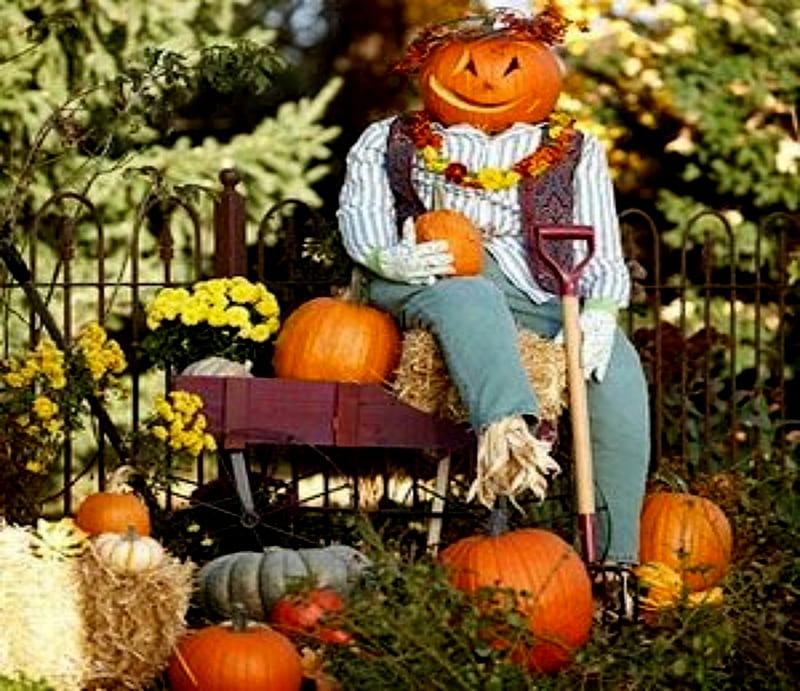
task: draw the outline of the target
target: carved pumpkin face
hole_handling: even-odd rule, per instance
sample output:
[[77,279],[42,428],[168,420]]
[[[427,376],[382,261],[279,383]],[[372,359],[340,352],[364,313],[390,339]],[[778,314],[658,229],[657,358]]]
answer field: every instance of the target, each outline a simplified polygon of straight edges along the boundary
[[456,39],[435,50],[423,64],[420,74],[420,88],[425,108],[445,126],[466,123],[491,133],[502,131],[517,122],[537,123],[546,119],[553,109],[562,87],[562,68],[554,53],[543,43],[499,36],[468,41]]

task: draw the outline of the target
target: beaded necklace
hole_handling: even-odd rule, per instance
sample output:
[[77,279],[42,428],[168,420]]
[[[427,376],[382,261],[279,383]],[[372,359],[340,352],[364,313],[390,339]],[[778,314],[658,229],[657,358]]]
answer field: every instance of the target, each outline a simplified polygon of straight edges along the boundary
[[518,161],[508,169],[493,167],[486,167],[476,171],[470,171],[464,163],[447,160],[442,154],[443,137],[433,130],[429,114],[424,109],[409,114],[408,118],[410,135],[419,152],[426,169],[433,173],[443,175],[447,181],[464,187],[494,191],[507,189],[516,185],[521,179],[539,176],[563,158],[575,134],[574,119],[562,113],[551,114],[547,127],[547,140],[534,151]]

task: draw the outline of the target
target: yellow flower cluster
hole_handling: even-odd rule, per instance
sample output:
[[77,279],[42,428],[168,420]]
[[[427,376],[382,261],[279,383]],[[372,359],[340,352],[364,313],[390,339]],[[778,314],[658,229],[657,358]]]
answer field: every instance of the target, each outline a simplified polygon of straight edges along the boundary
[[44,337],[22,361],[12,359],[9,364],[9,371],[5,373],[3,379],[6,385],[14,389],[24,389],[32,385],[40,377],[44,379],[43,383],[53,389],[60,390],[66,388],[67,382],[64,352],[59,349],[51,339]]
[[193,457],[197,457],[204,451],[212,451],[216,449],[216,443],[213,437],[206,432],[207,420],[202,412],[203,402],[199,395],[181,390],[170,391],[166,396],[162,395],[157,396],[154,402],[155,415],[148,424],[149,431],[156,439],[167,444],[174,453],[187,452]]
[[127,365],[122,349],[116,341],[109,339],[104,328],[93,321],[79,332],[73,347],[62,350],[49,337],[44,337],[22,358],[13,358],[3,364],[2,382],[7,388],[0,405],[0,411],[10,424],[10,434],[19,433],[29,446],[30,453],[34,458],[27,461],[27,469],[33,473],[44,472],[46,466],[41,459],[55,452],[64,439],[66,430],[79,428],[83,397],[90,391],[103,393],[118,385],[117,377]]
[[88,368],[94,381],[101,381],[107,374],[119,375],[127,368],[127,362],[123,350],[115,340],[109,339],[104,327],[93,321],[82,329],[76,340],[78,346],[83,353]]
[[[3,381],[10,389],[17,390],[21,398],[27,398],[26,391],[35,384],[41,389],[50,390],[51,396],[66,389],[67,383],[65,355],[50,339],[44,338],[36,346],[23,360],[10,360],[9,369],[3,376]],[[48,395],[41,393],[33,397],[31,404],[15,410],[11,421],[26,437],[37,438],[44,432],[53,436],[55,441],[61,441],[63,437],[63,421],[59,416],[60,406]],[[36,467],[31,467],[32,472],[36,472]]]
[[229,327],[237,330],[236,337],[259,343],[265,343],[279,328],[279,307],[275,297],[263,284],[253,283],[242,276],[214,279],[196,283],[191,291],[181,287],[162,289],[147,308],[147,325],[153,331],[171,322],[178,321],[185,326],[191,327],[206,323],[211,326],[220,328]]
[[[440,137],[430,134],[429,130],[422,129],[421,141],[428,142],[418,149],[427,171],[442,175],[449,181],[466,187],[491,191],[505,190],[516,186],[524,177],[539,175],[559,160],[563,153],[561,144],[556,148],[551,143],[543,146],[508,168],[488,166],[474,171],[469,170],[464,164],[444,158]],[[547,125],[549,138],[559,143],[571,129],[572,117],[562,112],[554,112],[550,117]]]

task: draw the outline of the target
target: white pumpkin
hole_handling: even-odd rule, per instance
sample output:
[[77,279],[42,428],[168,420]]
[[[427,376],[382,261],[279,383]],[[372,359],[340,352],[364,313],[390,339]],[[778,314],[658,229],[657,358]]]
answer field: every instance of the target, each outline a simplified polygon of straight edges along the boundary
[[253,364],[249,361],[242,363],[236,362],[228,359],[216,356],[210,356],[189,364],[181,373],[182,375],[203,376],[234,377],[252,377],[251,368]]
[[156,540],[148,536],[140,536],[131,526],[126,533],[102,533],[94,538],[94,547],[101,560],[113,571],[119,574],[128,574],[139,573],[156,568],[164,561],[165,553],[164,547]]

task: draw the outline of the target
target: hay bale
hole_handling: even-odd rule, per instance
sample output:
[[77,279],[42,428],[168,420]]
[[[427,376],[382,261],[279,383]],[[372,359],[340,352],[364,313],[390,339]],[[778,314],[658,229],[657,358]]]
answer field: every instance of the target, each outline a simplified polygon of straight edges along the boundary
[[83,616],[87,632],[87,656],[90,661],[86,689],[145,689],[166,666],[178,637],[185,631],[185,619],[192,590],[194,565],[168,556],[157,568],[141,573],[120,575],[103,564],[92,547],[80,559],[80,570],[83,593]]
[[87,665],[84,628],[81,613],[81,592],[77,558],[61,558],[56,552],[49,552],[42,556],[35,553],[37,540],[32,527],[8,525],[0,517],[0,676],[15,677],[20,674],[29,679],[45,681],[57,691],[81,691],[86,675]]
[[[460,422],[468,421],[467,412],[449,375],[436,338],[427,329],[412,329],[404,332],[402,354],[391,389],[400,400],[424,412]],[[524,329],[519,332],[518,345],[523,366],[539,401],[542,418],[554,420],[559,417],[566,405],[566,361],[563,347]]]

